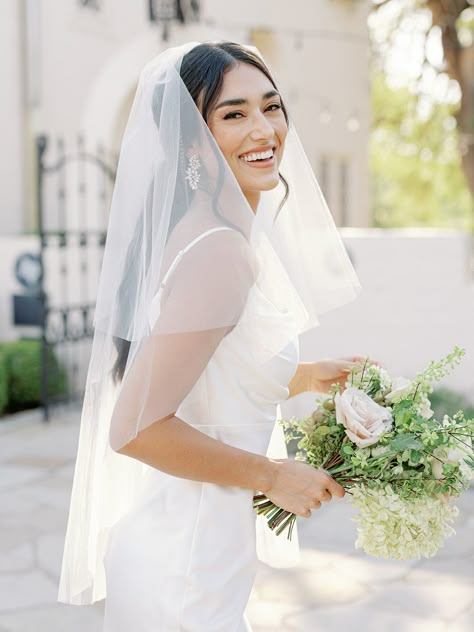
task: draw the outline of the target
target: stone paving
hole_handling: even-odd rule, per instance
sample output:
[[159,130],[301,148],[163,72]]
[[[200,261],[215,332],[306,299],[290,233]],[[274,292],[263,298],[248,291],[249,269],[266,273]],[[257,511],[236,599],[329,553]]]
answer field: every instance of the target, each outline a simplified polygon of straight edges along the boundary
[[[456,527],[457,532],[435,558],[414,562],[401,562],[376,560],[354,550],[355,526],[350,520],[352,511],[346,500],[331,503],[312,515],[311,519],[298,520],[303,562],[297,568],[275,570],[261,564],[247,610],[254,632],[377,632],[474,632],[474,488],[456,503],[461,511]],[[100,632],[104,601],[92,606],[75,607],[57,603],[57,588],[70,496],[79,425],[79,412],[70,409],[58,412],[49,424],[43,424],[37,411],[0,420],[0,632]]]

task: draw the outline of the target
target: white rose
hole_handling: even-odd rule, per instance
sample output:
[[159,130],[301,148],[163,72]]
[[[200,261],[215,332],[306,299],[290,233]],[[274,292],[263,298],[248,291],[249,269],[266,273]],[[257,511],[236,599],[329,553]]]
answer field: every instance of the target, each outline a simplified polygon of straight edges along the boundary
[[385,396],[385,401],[391,402],[395,399],[399,400],[403,398],[409,391],[412,385],[412,382],[406,378],[402,377],[397,377],[392,380],[391,389],[390,393]]
[[390,430],[393,423],[393,419],[389,411],[376,403],[364,392],[354,387],[350,387],[335,396],[336,414],[336,421],[344,425],[347,436],[356,444],[360,447],[365,447],[373,444],[377,442],[382,434]]

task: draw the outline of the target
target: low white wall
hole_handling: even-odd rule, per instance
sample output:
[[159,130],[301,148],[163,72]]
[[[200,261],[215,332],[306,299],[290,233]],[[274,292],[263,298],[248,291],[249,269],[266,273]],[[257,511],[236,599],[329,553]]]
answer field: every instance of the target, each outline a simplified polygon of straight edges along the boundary
[[[470,236],[462,233],[421,229],[387,230],[346,229],[341,231],[346,245],[350,253],[363,289],[355,301],[323,316],[319,327],[305,333],[300,337],[300,357],[303,362],[326,357],[341,357],[353,355],[367,355],[380,361],[391,374],[411,378],[426,367],[431,359],[437,360],[450,352],[455,345],[465,348],[466,354],[461,365],[439,384],[460,391],[474,402],[474,277],[469,270],[470,250]],[[312,409],[315,397],[311,394],[304,394],[287,401],[282,408],[283,415],[303,414]]]

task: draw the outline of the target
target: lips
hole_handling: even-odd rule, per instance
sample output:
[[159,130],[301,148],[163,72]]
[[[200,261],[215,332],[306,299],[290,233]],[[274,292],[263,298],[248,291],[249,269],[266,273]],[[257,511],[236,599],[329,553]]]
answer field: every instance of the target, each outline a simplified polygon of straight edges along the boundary
[[276,146],[268,146],[266,147],[260,147],[253,150],[240,155],[239,158],[247,163],[264,162],[268,163],[271,162],[275,154]]

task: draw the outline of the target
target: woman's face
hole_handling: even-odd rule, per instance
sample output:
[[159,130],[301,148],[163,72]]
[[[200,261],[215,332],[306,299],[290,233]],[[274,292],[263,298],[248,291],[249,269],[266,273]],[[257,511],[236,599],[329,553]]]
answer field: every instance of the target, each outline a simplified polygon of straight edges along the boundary
[[281,98],[270,81],[257,67],[244,63],[240,63],[225,74],[221,93],[215,105],[209,114],[207,123],[214,137],[236,178],[244,194],[255,212],[260,198],[260,192],[272,189],[277,186],[279,179],[278,171],[282,156],[288,128],[281,105]]

